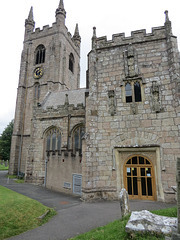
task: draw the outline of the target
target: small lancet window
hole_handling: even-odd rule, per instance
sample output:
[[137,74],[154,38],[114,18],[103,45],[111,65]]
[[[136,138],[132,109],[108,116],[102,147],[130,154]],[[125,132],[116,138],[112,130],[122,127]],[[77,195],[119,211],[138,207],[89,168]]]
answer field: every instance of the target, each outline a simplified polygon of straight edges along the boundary
[[127,83],[125,87],[126,97],[126,102],[132,102],[132,88],[130,83]]
[[73,74],[74,70],[74,57],[72,53],[69,55],[69,69]]
[[35,84],[35,99],[38,100],[39,100],[40,96],[40,84]]
[[35,55],[35,64],[40,64],[45,62],[45,53],[46,51],[44,45],[40,45],[36,48]]
[[135,102],[141,102],[141,87],[139,82],[135,82],[134,84],[134,88]]

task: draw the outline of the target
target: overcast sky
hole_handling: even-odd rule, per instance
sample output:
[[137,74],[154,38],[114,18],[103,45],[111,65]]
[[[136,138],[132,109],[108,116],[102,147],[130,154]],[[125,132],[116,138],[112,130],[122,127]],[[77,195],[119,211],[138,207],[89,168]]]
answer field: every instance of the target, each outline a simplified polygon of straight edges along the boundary
[[[164,11],[169,10],[169,17],[172,23],[173,34],[178,37],[178,44],[180,47],[180,17],[179,13],[180,7],[180,0],[124,0],[64,0],[65,9],[67,13],[66,18],[66,25],[71,33],[74,34],[75,24],[78,23],[81,37],[81,86],[85,87],[85,81],[87,61],[87,54],[91,48],[92,27],[96,26],[97,30],[97,36],[99,37],[107,35],[108,39],[111,39],[113,34],[124,32],[126,36],[130,36],[131,31],[145,29],[150,34],[152,26],[153,27],[163,26],[165,21]],[[40,27],[41,28],[45,25],[51,25],[55,20],[55,11],[59,4],[59,0],[10,0],[1,2],[1,12],[0,16],[1,28],[1,42],[0,46],[1,60],[1,76],[0,99],[0,135],[4,129],[14,117],[17,89],[19,77],[20,59],[23,46],[24,30],[24,26],[25,20],[28,16],[30,8],[33,5],[34,19],[36,23],[35,28]]]

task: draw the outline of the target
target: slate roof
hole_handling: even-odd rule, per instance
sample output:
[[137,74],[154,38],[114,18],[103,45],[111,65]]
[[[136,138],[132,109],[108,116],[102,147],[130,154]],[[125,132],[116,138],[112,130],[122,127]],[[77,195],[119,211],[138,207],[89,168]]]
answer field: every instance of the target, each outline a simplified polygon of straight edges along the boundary
[[85,92],[89,91],[88,90],[84,88],[76,90],[63,91],[55,92],[50,92],[45,98],[44,102],[42,104],[42,108],[45,109],[48,107],[52,107],[57,108],[58,105],[64,105],[65,101],[66,94],[68,94],[69,105],[70,104],[74,104],[75,108],[77,105],[78,104],[83,104],[85,107]]

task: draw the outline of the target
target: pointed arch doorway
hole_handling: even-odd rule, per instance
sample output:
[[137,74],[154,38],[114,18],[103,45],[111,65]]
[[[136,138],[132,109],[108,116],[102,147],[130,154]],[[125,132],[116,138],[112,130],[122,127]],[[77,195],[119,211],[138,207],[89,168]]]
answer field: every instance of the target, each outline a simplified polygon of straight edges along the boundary
[[124,181],[125,187],[128,192],[130,200],[131,199],[154,200],[156,200],[156,189],[155,184],[154,169],[152,164],[150,160],[140,155],[134,155],[127,160],[124,165]]

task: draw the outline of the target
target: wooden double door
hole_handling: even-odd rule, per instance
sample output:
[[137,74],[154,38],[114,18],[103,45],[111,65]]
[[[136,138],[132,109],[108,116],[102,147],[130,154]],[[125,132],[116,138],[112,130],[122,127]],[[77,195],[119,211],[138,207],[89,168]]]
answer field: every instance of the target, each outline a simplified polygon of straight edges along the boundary
[[124,166],[124,179],[125,187],[128,192],[130,200],[131,199],[137,199],[152,200],[156,200],[156,195],[154,171],[152,163],[146,158],[142,156],[138,155],[135,155],[128,159]]

